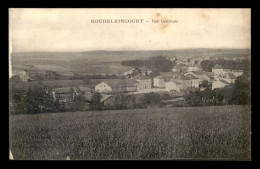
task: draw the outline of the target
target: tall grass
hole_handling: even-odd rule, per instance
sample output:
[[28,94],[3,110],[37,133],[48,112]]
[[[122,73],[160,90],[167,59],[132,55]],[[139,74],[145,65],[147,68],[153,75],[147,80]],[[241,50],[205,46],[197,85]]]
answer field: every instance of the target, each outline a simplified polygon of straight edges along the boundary
[[64,160],[68,155],[71,160],[116,159],[133,159],[137,160],[154,159],[188,159],[241,160],[250,160],[251,136],[250,137],[251,125],[251,111],[249,106],[221,106],[219,107],[193,107],[150,109],[122,110],[114,111],[84,112],[26,115],[18,115],[10,116],[10,147],[15,159],[46,159]]

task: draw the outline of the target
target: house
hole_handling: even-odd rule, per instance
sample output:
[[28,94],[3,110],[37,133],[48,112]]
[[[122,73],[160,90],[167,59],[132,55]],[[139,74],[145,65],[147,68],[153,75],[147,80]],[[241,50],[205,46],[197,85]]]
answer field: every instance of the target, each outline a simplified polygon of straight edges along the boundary
[[188,66],[182,66],[181,71],[184,72],[188,72]]
[[219,75],[223,73],[223,69],[221,65],[216,64],[212,69],[212,71],[215,75]]
[[223,69],[223,73],[222,74],[228,73],[232,73],[231,69]]
[[65,102],[72,101],[70,100],[76,96],[75,90],[72,88],[68,87],[66,88],[54,88],[52,91],[52,93],[54,100],[57,100],[61,102]]
[[104,104],[102,105],[109,106],[113,106],[115,102],[112,95],[106,95],[102,94],[102,98],[101,98],[100,102]]
[[229,83],[234,83],[236,78],[236,76],[231,73],[226,73],[222,75],[221,78],[222,79]]
[[182,74],[181,74],[179,75],[178,75],[172,78],[176,80],[177,80],[177,81],[182,83],[181,88],[181,90],[187,90],[187,89],[192,87],[191,84],[191,80],[186,76]]
[[201,80],[192,74],[187,74],[189,75],[185,75],[191,80],[191,87],[198,88],[199,88],[200,81]]
[[112,92],[112,90],[113,90],[111,85],[110,85],[105,82],[101,82],[101,83],[95,86],[95,91],[98,92],[103,93],[108,92]]
[[180,91],[182,88],[182,83],[176,80],[172,79],[171,81],[165,83],[165,90],[170,92],[174,91],[175,92],[180,92]]
[[165,83],[169,81],[178,75],[180,74],[176,72],[159,72],[159,75],[153,78],[154,86],[157,87],[161,88],[165,88]]
[[135,79],[138,83],[133,84],[135,85],[137,90],[142,90],[151,89],[151,82],[152,82],[150,77],[149,76],[145,76],[145,75],[139,73],[139,74],[133,77],[133,79]]
[[188,66],[187,70],[188,72],[195,71],[201,71],[202,70],[200,66]]
[[93,92],[88,86],[84,85],[79,85],[81,86],[75,87],[73,88],[76,95],[80,95],[84,97],[87,102],[90,102],[92,99],[92,94]]
[[237,77],[243,75],[243,70],[232,70],[233,75]]
[[200,83],[205,80],[208,81],[210,81],[212,79],[207,75],[208,74],[202,71],[191,71],[193,72],[189,72],[185,74],[186,76],[190,74],[195,76],[195,77],[199,78]]
[[181,71],[181,67],[183,67],[179,65],[175,65],[171,70],[173,72],[180,72]]
[[123,92],[131,92],[136,91],[136,84],[139,82],[133,79],[104,79],[103,81],[95,86],[95,90],[96,92],[105,93]]
[[165,88],[165,82],[163,77],[159,75],[159,76],[154,77],[153,79],[153,83],[154,87]]
[[229,83],[224,80],[216,80],[218,81],[213,81],[212,84],[212,90],[218,88],[222,88],[229,85]]

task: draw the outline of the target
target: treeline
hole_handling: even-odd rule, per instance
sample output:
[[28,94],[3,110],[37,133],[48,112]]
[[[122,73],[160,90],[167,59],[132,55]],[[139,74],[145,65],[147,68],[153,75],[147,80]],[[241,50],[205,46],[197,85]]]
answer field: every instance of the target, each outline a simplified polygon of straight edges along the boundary
[[251,93],[250,82],[249,77],[242,75],[244,76],[240,76],[236,79],[235,83],[223,88],[220,88],[212,90],[209,87],[202,91],[197,90],[195,91],[190,91],[185,97],[186,103],[190,106],[206,106],[227,105],[240,105],[251,104]]
[[[76,73],[73,75],[61,75],[56,72],[50,71],[49,71],[45,73],[38,73],[34,75],[30,75],[30,72],[29,75],[34,81],[54,80],[73,80],[96,79],[115,79],[120,78],[117,75],[113,74],[95,74],[83,75]],[[18,75],[15,75],[11,77],[10,81],[13,82],[17,82],[21,81],[21,80]],[[31,80],[29,79],[29,81],[33,81]]]
[[164,104],[162,101],[170,98],[169,94],[167,93],[160,94],[158,93],[153,92],[149,93],[146,93],[139,95],[130,94],[126,93],[118,93],[114,95],[109,104],[100,104],[100,99],[101,101],[102,97],[99,93],[94,93],[93,97],[93,101],[92,105],[95,107],[91,107],[91,110],[117,110],[128,109],[143,108],[156,107],[160,107],[165,106],[165,102]]
[[150,58],[146,60],[134,60],[122,61],[121,64],[125,66],[130,66],[136,68],[138,68],[144,66],[150,69],[155,72],[167,72],[171,71],[172,67],[176,64],[170,60],[169,60],[162,56],[155,56]]
[[43,113],[56,112],[75,111],[79,111],[84,109],[86,103],[83,97],[81,96],[71,97],[71,101],[64,103],[59,102],[58,100],[54,100],[52,93],[52,89],[49,87],[45,85],[38,85],[32,88],[29,88],[29,90],[25,90],[20,88],[11,87],[9,94],[9,108],[10,114],[34,114]]
[[10,114],[30,114],[62,112],[70,112],[92,110],[118,110],[125,109],[144,108],[148,108],[152,106],[156,106],[159,107],[163,105],[162,100],[169,98],[169,94],[165,93],[161,95],[157,93],[146,93],[138,96],[133,94],[123,93],[117,93],[113,95],[108,104],[104,104],[104,102],[101,102],[102,96],[100,93],[96,92],[92,95],[91,101],[87,101],[82,95],[78,95],[74,97],[71,95],[66,103],[60,102],[58,101],[59,99],[54,100],[52,93],[52,89],[48,86],[39,84],[39,85],[29,89],[30,90],[25,90],[13,87],[10,89],[9,102],[9,110]]
[[203,60],[200,64],[203,70],[209,72],[211,72],[213,67],[217,64],[221,65],[223,69],[239,70],[243,70],[245,72],[249,70],[250,70],[250,61],[248,59],[244,60],[226,60],[220,59],[222,60]]

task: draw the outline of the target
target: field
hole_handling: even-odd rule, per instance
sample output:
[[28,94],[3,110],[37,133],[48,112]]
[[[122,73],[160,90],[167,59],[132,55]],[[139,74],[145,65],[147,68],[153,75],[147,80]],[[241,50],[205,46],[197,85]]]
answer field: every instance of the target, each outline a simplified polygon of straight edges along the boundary
[[199,107],[165,108],[107,111],[54,113],[31,115],[10,115],[9,121],[10,125],[10,148],[15,159],[25,159],[46,160],[50,159],[61,160],[65,160],[68,156],[71,160],[100,159],[134,159],[138,160],[153,159],[162,159],[167,160],[171,159],[224,160],[251,160],[251,108],[248,106],[220,106],[218,107]]
[[166,56],[171,58],[175,56],[190,57],[203,57],[207,56],[214,57],[228,57],[232,56],[239,57],[246,57],[251,53],[250,49],[185,49],[181,50],[155,50],[133,51],[97,51],[75,52],[34,52],[16,53],[12,53],[11,56],[12,70],[20,70],[22,69],[38,71],[39,70],[48,70],[60,72],[69,71],[83,71],[87,73],[107,73],[112,74],[123,73],[131,69],[133,67],[123,66],[121,65],[121,61],[127,60],[142,59],[146,59],[153,56]]

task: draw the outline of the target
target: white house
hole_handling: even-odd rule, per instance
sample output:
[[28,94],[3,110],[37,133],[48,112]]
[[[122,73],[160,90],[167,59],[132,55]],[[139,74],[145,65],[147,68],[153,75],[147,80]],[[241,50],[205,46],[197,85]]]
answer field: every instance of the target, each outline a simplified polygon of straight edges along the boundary
[[221,75],[223,73],[223,69],[221,65],[216,64],[212,69],[212,72],[216,75]]
[[190,75],[192,75],[198,78],[200,82],[205,81],[203,80],[210,81],[210,77],[207,75],[208,74],[202,71],[193,71],[191,72],[185,73],[185,76]]
[[106,82],[101,82],[101,83],[95,86],[95,91],[98,92],[102,93],[107,92],[112,92],[112,87],[105,83]]
[[188,70],[188,72],[195,71],[201,71],[202,69],[198,66],[188,66],[187,72]]
[[226,86],[230,84],[224,80],[216,80],[218,81],[213,81],[212,85],[212,89],[221,88],[225,87]]
[[119,92],[131,92],[136,91],[136,87],[135,85],[139,83],[136,80],[132,79],[104,79],[104,80],[95,86],[95,91],[98,92],[102,93]]
[[182,85],[181,87],[182,83],[176,80],[172,80],[168,82],[166,82],[165,87],[166,92],[167,91],[171,91],[180,92],[180,91],[182,87]]
[[186,75],[191,81],[191,87],[198,88],[199,88],[200,81],[201,80],[192,74],[188,74]]
[[154,86],[154,87],[165,88],[165,82],[163,77],[159,75],[160,76],[157,76],[153,78]]
[[139,73],[139,74],[133,77],[138,83],[135,84],[137,90],[142,90],[151,89],[151,82],[152,82],[150,77],[148,76],[142,75],[144,74]]
[[231,73],[226,73],[222,75],[221,78],[223,80],[224,80],[229,83],[234,83],[236,78],[236,76]]

